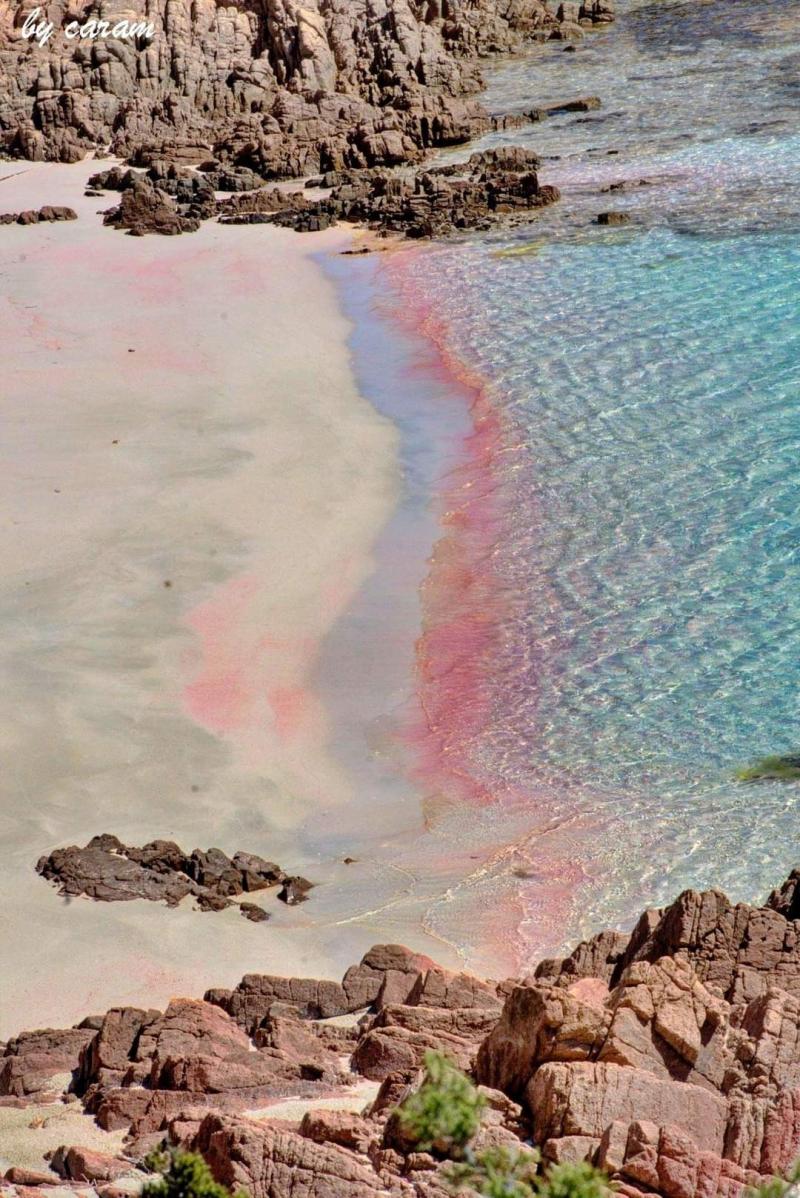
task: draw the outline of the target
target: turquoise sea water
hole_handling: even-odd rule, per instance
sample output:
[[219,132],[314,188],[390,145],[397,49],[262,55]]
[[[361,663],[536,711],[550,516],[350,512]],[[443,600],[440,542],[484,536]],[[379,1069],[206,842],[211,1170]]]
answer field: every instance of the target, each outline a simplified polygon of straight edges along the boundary
[[[544,157],[543,178],[562,187],[564,202],[526,229],[469,238],[416,256],[408,268],[419,295],[446,320],[453,349],[486,379],[512,452],[496,482],[514,501],[495,552],[497,581],[511,600],[496,657],[483,665],[492,702],[481,735],[461,747],[478,782],[524,795],[531,811],[584,829],[571,848],[585,873],[564,938],[627,920],[643,906],[666,901],[686,886],[719,885],[736,898],[759,898],[800,860],[800,789],[776,784],[746,786],[733,780],[734,768],[762,755],[800,747],[800,3],[710,0],[702,3],[623,4],[615,29],[586,39],[573,55],[557,45],[494,74],[488,99],[501,110],[587,94],[601,96],[599,111],[560,117],[486,142],[526,142]],[[630,211],[634,223],[617,231],[598,227],[592,218],[605,209]]]

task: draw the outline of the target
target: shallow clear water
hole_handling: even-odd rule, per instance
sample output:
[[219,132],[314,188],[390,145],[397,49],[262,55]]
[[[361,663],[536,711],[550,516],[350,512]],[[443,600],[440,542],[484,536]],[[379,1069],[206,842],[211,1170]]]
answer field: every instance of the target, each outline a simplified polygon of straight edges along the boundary
[[[587,880],[576,891],[564,938],[630,919],[644,903],[664,902],[686,886],[719,885],[736,898],[759,898],[800,859],[796,786],[737,784],[733,769],[761,755],[800,748],[800,300],[800,3],[714,0],[701,4],[624,4],[615,29],[584,41],[574,55],[557,46],[504,68],[491,81],[490,102],[503,111],[582,94],[600,95],[604,108],[584,116],[563,116],[486,142],[526,142],[546,159],[542,177],[561,186],[565,201],[525,229],[462,240],[412,257],[402,268],[416,290],[448,323],[452,347],[485,378],[511,451],[495,482],[513,501],[494,553],[494,575],[509,601],[495,651],[481,666],[490,700],[483,727],[458,749],[481,786],[515,795],[513,821],[519,833],[521,795],[532,826],[545,815],[564,829],[557,852],[578,862]],[[635,223],[615,231],[591,223],[606,208],[628,210]],[[538,946],[535,913],[525,928],[529,945]],[[603,190],[623,180],[630,189]]]

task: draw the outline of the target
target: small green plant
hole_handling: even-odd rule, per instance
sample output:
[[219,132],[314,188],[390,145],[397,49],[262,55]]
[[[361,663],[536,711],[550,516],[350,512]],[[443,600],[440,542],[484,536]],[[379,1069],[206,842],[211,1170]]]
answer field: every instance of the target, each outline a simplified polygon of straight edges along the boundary
[[738,769],[735,776],[738,781],[748,782],[767,780],[790,781],[800,780],[800,754],[788,754],[763,757],[751,765]]
[[797,1162],[784,1178],[774,1177],[757,1187],[748,1189],[745,1194],[745,1198],[783,1198],[793,1192],[793,1187],[800,1183],[800,1162]]
[[[145,1166],[151,1171],[160,1175],[146,1182],[141,1190],[142,1198],[231,1198],[231,1193],[226,1187],[215,1181],[203,1157],[195,1153],[163,1148],[152,1151],[145,1159]],[[234,1198],[247,1198],[246,1191],[239,1191]]]
[[451,1166],[446,1177],[447,1184],[456,1194],[468,1191],[482,1198],[607,1198],[612,1191],[609,1180],[588,1162],[552,1165],[544,1174],[538,1172],[539,1154],[535,1151],[516,1151],[506,1148],[494,1148],[475,1155],[463,1163]]
[[552,1166],[543,1179],[538,1182],[534,1192],[542,1198],[607,1198],[610,1186],[606,1176],[586,1161],[572,1164],[566,1163]]
[[443,1177],[452,1194],[470,1193],[481,1198],[607,1198],[610,1186],[604,1175],[587,1163],[553,1165],[543,1175],[538,1172],[540,1158],[537,1150],[493,1146],[476,1153],[470,1144],[478,1131],[485,1101],[469,1078],[442,1054],[430,1052],[425,1055],[425,1075],[420,1089],[408,1097],[394,1112],[405,1136],[417,1149],[452,1158]]
[[397,1109],[397,1116],[406,1135],[422,1150],[456,1158],[460,1156],[479,1128],[484,1100],[470,1080],[444,1055],[429,1050],[424,1057],[425,1074],[421,1087],[407,1098]]
[[540,1155],[535,1151],[516,1151],[507,1147],[494,1147],[473,1156],[467,1161],[451,1165],[446,1172],[445,1178],[447,1186],[456,1194],[471,1191],[483,1198],[532,1198]]

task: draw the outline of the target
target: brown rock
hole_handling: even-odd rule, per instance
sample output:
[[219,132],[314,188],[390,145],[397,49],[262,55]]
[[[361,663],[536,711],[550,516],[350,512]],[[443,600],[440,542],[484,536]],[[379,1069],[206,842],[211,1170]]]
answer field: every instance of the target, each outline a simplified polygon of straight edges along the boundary
[[33,1170],[12,1165],[4,1174],[5,1181],[16,1186],[32,1187],[47,1186],[53,1185],[58,1179],[51,1173]]
[[[87,896],[102,901],[126,901],[141,897],[175,906],[188,895],[194,895],[201,910],[218,911],[230,906],[232,897],[273,886],[286,877],[280,867],[252,853],[238,852],[231,858],[217,848],[186,853],[173,841],[155,840],[141,847],[126,846],[114,835],[104,834],[94,837],[83,849],[75,846],[57,850],[38,861],[37,872],[58,885],[62,894]],[[187,183],[190,202],[195,179],[209,187],[203,177],[191,172],[191,187],[180,170],[162,165],[150,170],[158,184],[133,172],[116,168],[95,177],[99,182],[122,192],[121,205],[106,216],[106,222],[137,232],[179,233],[197,227],[197,220],[181,214],[192,209],[192,202],[179,205],[164,188],[171,189],[181,198],[181,188]],[[313,885],[304,879],[293,879],[298,887],[308,889]],[[266,914],[258,917],[248,913],[248,918],[267,918]]]
[[60,1075],[71,1074],[77,1070],[81,1053],[95,1033],[85,1027],[60,1030],[51,1029],[22,1033],[8,1042],[0,1059],[0,1095],[19,1097],[37,1096],[64,1088],[54,1082]]
[[300,876],[284,877],[278,897],[281,901],[291,906],[307,901],[308,893],[313,887],[313,883]]
[[54,1151],[50,1159],[51,1168],[62,1178],[78,1182],[96,1182],[111,1181],[132,1171],[132,1165],[128,1162],[104,1153],[84,1148],[61,1146]]
[[269,913],[262,907],[256,904],[244,902],[240,904],[240,913],[247,919],[253,922],[263,922],[269,920]]
[[[202,3],[179,13],[167,0],[153,0],[146,10],[153,36],[113,42],[114,54],[100,42],[87,54],[85,44],[54,39],[34,52],[18,32],[27,7],[15,1],[0,10],[0,93],[5,97],[0,117],[0,150],[30,158],[71,162],[99,146],[148,166],[159,159],[194,165],[213,161],[254,170],[265,177],[293,176],[408,161],[432,146],[456,144],[490,127],[490,119],[473,97],[482,83],[476,60],[485,54],[521,49],[533,39],[581,36],[582,25],[610,21],[611,12],[585,3],[577,20],[554,14],[543,0],[529,0],[501,9],[485,0],[449,12],[420,10],[402,0],[393,0],[386,19],[365,20],[360,10],[347,3],[245,9]],[[54,0],[46,12],[58,27],[72,14],[65,0]]]
[[208,1161],[216,1178],[233,1190],[243,1186],[253,1198],[284,1198],[288,1194],[301,1198],[370,1198],[379,1193],[413,1196],[411,1191],[384,1186],[368,1158],[357,1155],[334,1143],[320,1143],[297,1133],[239,1117],[209,1114],[202,1124],[193,1145]]

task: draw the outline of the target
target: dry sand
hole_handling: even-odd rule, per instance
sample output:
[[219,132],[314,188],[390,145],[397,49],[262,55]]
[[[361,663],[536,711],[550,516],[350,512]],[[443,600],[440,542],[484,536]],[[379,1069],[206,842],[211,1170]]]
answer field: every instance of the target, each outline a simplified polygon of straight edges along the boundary
[[[11,1166],[42,1172],[50,1172],[44,1155],[63,1145],[82,1147],[114,1155],[120,1152],[125,1134],[124,1130],[109,1132],[102,1130],[95,1122],[93,1117],[84,1113],[78,1101],[66,1105],[59,1103],[39,1104],[33,1103],[23,1108],[0,1108],[0,1175]],[[76,1192],[93,1192],[90,1187],[76,1186]],[[61,1198],[68,1197],[60,1190]]]
[[327,742],[326,713],[310,682],[319,644],[371,569],[371,549],[396,497],[395,432],[355,390],[347,347],[348,327],[312,254],[341,249],[348,237],[340,232],[301,237],[285,230],[207,225],[192,236],[131,238],[103,227],[96,213],[115,199],[83,198],[83,184],[96,165],[0,164],[0,211],[69,203],[80,215],[74,223],[0,229],[0,341],[2,425],[0,603],[4,631],[0,678],[0,740],[4,765],[0,820],[0,1037],[34,1026],[61,1026],[116,1003],[162,1004],[175,993],[199,994],[207,984],[232,984],[247,970],[335,975],[376,938],[374,928],[357,926],[331,937],[314,927],[325,911],[324,885],[302,910],[286,910],[269,897],[270,924],[250,925],[234,909],[215,915],[139,902],[110,904],[63,900],[33,872],[39,854],[108,830],[133,843],[166,836],[186,846],[250,849],[325,881],[336,864],[300,861],[292,831],[318,807],[330,814],[354,798]]

